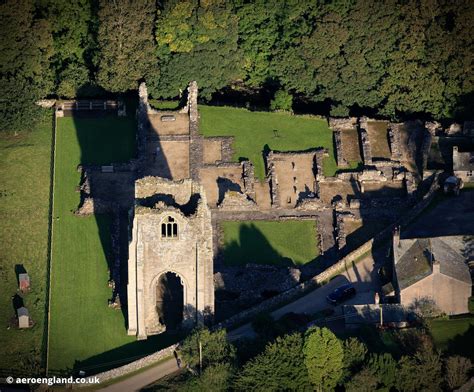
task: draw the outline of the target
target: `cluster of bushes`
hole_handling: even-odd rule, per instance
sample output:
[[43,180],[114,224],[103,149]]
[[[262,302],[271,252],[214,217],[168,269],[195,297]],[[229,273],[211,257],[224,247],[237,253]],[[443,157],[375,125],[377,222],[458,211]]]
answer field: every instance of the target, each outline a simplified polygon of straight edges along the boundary
[[0,3],[0,23],[3,40],[0,44],[0,71],[2,99],[0,103],[1,129],[19,128],[21,114],[33,119],[31,104],[36,99],[49,95],[68,97],[121,93],[137,88],[138,81],[147,79],[151,94],[156,98],[176,97],[189,80],[198,80],[202,99],[210,99],[215,92],[228,86],[239,86],[246,91],[263,89],[278,91],[272,102],[272,110],[291,110],[293,96],[307,103],[318,103],[329,108],[332,115],[345,116],[352,110],[364,110],[392,117],[414,113],[425,113],[437,118],[459,116],[471,109],[474,84],[472,72],[465,72],[473,62],[474,8],[471,1],[435,2],[388,0],[319,1],[303,0],[205,0],[138,0],[83,0],[70,2],[54,0],[5,0]]
[[[171,390],[198,391],[206,390],[219,391],[327,391],[336,390],[356,392],[361,391],[435,391],[452,390],[462,385],[468,380],[472,367],[471,360],[460,356],[443,357],[435,349],[429,335],[425,331],[411,330],[392,333],[397,353],[395,354],[374,348],[371,342],[365,343],[356,337],[338,338],[327,328],[314,326],[303,332],[295,331],[272,338],[268,333],[262,334],[262,329],[256,339],[239,341],[235,346],[227,341],[225,331],[210,332],[205,329],[197,329],[185,340],[180,349],[180,356],[192,371],[159,383],[148,390],[164,388]],[[199,344],[202,348],[202,363],[199,362]],[[264,320],[260,320],[257,325],[265,324]],[[376,332],[372,329],[369,333],[373,336]]]

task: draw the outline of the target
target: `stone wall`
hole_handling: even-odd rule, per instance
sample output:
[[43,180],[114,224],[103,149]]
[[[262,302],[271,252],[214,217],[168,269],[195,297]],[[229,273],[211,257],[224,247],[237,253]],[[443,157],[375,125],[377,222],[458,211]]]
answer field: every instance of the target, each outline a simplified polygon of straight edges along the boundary
[[189,113],[190,149],[189,153],[190,155],[190,175],[193,180],[198,181],[199,179],[199,168],[203,161],[203,146],[202,137],[199,133],[199,118],[197,98],[198,98],[198,87],[196,82],[192,81],[188,87],[188,99],[187,104]]
[[389,127],[388,127],[390,143],[391,155],[392,160],[399,161],[401,160],[402,156],[400,146],[400,131],[399,124],[397,124],[389,123]]
[[[178,345],[179,344],[175,344],[168,347],[123,366],[121,366],[111,370],[96,374],[99,379],[101,383],[124,376],[154,364],[164,359],[169,358],[173,356],[173,352],[177,349]],[[83,384],[73,384],[72,387],[75,388],[89,387],[91,385]]]
[[137,180],[135,184],[135,198],[140,199],[146,198],[156,194],[173,195],[175,201],[179,204],[186,204],[196,189],[191,179],[185,179],[177,181],[168,180],[163,178],[153,177],[149,176]]
[[370,143],[368,134],[367,129],[367,118],[364,117],[360,119],[360,131],[362,148],[364,164],[367,165],[371,165],[372,163],[372,155]]

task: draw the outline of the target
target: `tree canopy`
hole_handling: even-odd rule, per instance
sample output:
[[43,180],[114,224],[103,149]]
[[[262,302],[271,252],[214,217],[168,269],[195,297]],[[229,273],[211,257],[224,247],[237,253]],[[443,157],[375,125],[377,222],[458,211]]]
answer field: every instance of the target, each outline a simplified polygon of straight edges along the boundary
[[310,380],[314,387],[318,391],[324,391],[333,390],[341,379],[343,375],[344,357],[343,347],[339,340],[329,329],[325,328],[311,327],[306,333],[304,346],[303,350],[304,354],[304,362],[307,368]]
[[196,80],[200,88],[200,99],[210,100],[217,91],[227,87],[249,91],[270,90],[270,96],[279,91],[306,104],[330,108],[331,115],[342,116],[369,113],[396,119],[419,114],[437,119],[472,117],[474,90],[474,24],[474,7],[471,0],[446,1],[358,0],[315,1],[307,0],[236,0],[231,2],[223,0],[166,0],[158,2],[150,0],[79,0],[72,2],[53,0],[5,0],[0,6],[2,37],[0,74],[3,94],[0,107],[3,131],[34,119],[33,101],[42,97],[68,97],[102,95],[136,89],[139,81],[147,80],[151,95],[156,98],[177,98],[190,80]]

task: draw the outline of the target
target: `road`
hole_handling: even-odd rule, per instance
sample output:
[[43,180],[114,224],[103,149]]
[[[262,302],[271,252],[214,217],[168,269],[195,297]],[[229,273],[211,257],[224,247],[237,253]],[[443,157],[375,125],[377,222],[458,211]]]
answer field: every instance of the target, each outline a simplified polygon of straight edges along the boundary
[[138,391],[143,388],[153,383],[159,379],[178,371],[176,360],[173,356],[172,358],[163,361],[145,371],[108,386],[98,390],[105,392],[121,392],[125,391],[130,392]]
[[[289,312],[302,313],[314,313],[328,307],[325,297],[337,287],[350,281],[355,287],[357,291],[357,295],[344,304],[361,304],[374,303],[375,295],[378,285],[373,258],[369,256],[352,266],[327,284],[288,304],[272,312],[272,316],[276,319]],[[104,388],[100,390],[106,392],[137,391],[163,377],[177,371],[176,359],[171,358],[141,373],[135,375]],[[250,323],[248,323],[232,331],[228,332],[228,339],[232,341],[244,337],[253,337],[255,334]]]

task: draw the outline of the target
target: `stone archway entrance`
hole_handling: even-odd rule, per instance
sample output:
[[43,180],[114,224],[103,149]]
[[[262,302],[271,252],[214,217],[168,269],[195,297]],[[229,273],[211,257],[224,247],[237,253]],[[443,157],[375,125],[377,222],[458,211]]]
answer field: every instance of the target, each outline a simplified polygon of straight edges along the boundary
[[159,318],[159,322],[166,327],[166,330],[175,330],[180,326],[183,320],[184,289],[180,277],[176,274],[172,272],[168,272],[161,275],[156,286],[156,308]]

